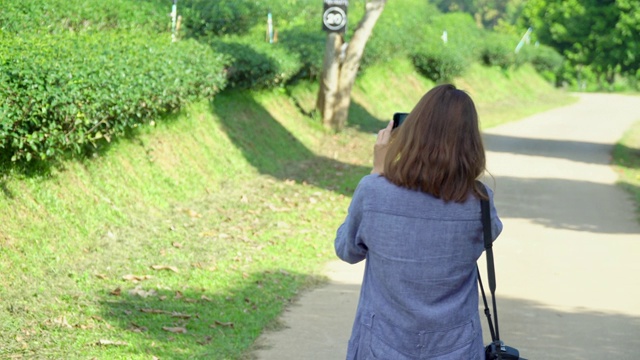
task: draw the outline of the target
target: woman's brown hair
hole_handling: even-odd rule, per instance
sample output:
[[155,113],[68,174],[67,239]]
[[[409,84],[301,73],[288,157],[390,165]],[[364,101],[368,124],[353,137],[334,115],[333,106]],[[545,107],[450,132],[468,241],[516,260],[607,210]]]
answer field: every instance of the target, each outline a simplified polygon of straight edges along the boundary
[[396,185],[428,193],[445,201],[464,202],[472,191],[478,198],[485,198],[477,187],[476,180],[485,170],[486,163],[484,149],[480,133],[476,108],[469,95],[450,84],[437,86],[426,93],[414,108],[400,127],[393,131],[385,159],[383,175]]

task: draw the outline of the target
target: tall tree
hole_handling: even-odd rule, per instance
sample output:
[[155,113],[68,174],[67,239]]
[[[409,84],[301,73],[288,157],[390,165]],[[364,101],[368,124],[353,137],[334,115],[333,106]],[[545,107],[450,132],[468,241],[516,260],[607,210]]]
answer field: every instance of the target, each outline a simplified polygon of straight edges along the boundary
[[349,42],[345,42],[343,35],[334,32],[328,33],[326,43],[324,60],[319,92],[316,105],[322,116],[322,121],[324,125],[337,131],[342,130],[346,124],[351,98],[351,93],[364,51],[367,42],[379,17],[383,10],[387,0],[371,0],[366,2],[365,13]]
[[542,42],[552,46],[562,53],[574,65],[588,65],[610,83],[614,81],[614,76],[617,72],[633,75],[640,69],[640,14],[638,10],[640,6],[640,0],[529,0],[523,12],[523,19],[527,22],[527,26],[533,26],[537,38]]

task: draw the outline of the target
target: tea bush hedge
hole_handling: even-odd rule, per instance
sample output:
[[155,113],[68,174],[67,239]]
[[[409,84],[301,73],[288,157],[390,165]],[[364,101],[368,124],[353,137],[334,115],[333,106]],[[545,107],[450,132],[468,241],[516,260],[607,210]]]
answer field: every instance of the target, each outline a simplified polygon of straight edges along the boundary
[[415,53],[411,55],[412,62],[418,71],[428,78],[436,82],[447,81],[451,80],[455,77],[462,75],[470,63],[456,48],[440,43],[426,44],[419,48]]
[[558,74],[562,69],[564,62],[564,57],[554,49],[548,46],[540,45],[535,47],[531,46],[525,47],[529,58],[529,61],[534,67],[543,77],[551,82],[556,82],[557,80]]
[[52,33],[92,31],[102,31],[114,29],[144,29],[148,31],[168,31],[170,22],[171,1],[141,0],[132,1],[128,0],[0,0],[0,30],[5,33]]
[[107,141],[153,119],[158,115],[177,109],[186,103],[200,97],[212,96],[225,86],[224,68],[227,61],[208,47],[193,41],[169,42],[167,37],[133,32],[104,32],[98,33],[15,36],[2,35],[0,46],[0,145],[4,161],[27,162],[33,159],[53,160],[70,151],[78,153],[91,148],[103,140]]
[[242,38],[228,39],[216,39],[211,42],[212,48],[218,53],[224,54],[230,58],[230,65],[227,72],[227,76],[230,87],[247,89],[251,88],[256,89],[277,87],[283,85],[301,70],[302,64],[296,54],[290,52],[279,44],[271,44],[259,41],[248,41]]
[[[161,114],[173,111],[196,98],[211,96],[225,87],[253,89],[283,86],[298,78],[317,79],[321,72],[326,34],[320,30],[322,6],[315,0],[216,0],[179,1],[178,10],[183,19],[182,41],[169,43],[171,1],[151,0],[0,0],[0,120],[0,159],[22,162],[56,159],[70,151],[81,152],[124,133]],[[409,56],[418,70],[436,82],[459,76],[472,61],[484,61],[487,65],[506,67],[515,62],[529,61],[548,78],[553,78],[562,64],[562,57],[548,48],[528,49],[514,59],[511,41],[478,29],[471,15],[460,13],[441,14],[428,2],[414,0],[388,3],[367,45],[361,67],[384,62],[393,57]],[[364,10],[365,0],[352,0],[349,6],[348,42]],[[271,45],[265,41],[266,19],[270,10],[279,41]],[[442,40],[444,30],[449,38],[445,45]]]
[[[323,3],[316,0],[280,0],[276,1],[256,0],[192,0],[185,2],[179,3],[183,13],[185,26],[188,37],[207,38],[214,36],[235,35],[243,35],[249,33],[254,27],[258,26],[262,29],[266,29],[267,15],[271,11],[274,26],[279,29],[284,29],[292,23],[305,23],[313,26],[315,30],[319,30]],[[363,0],[354,0],[354,4]]]
[[486,31],[478,28],[475,21],[472,16],[466,13],[447,13],[434,17],[432,21],[425,26],[425,32],[428,40],[432,43],[436,42],[443,43],[441,38],[446,30],[447,38],[447,47],[461,56],[469,63],[478,61],[483,44],[483,39],[485,35]]
[[386,7],[375,26],[364,53],[361,66],[365,68],[371,64],[382,63],[391,58],[407,57],[414,52],[416,47],[426,42],[433,42],[440,41],[440,34],[429,31],[427,25],[433,22],[439,13],[432,4],[426,1],[415,2],[410,1],[387,2]]
[[[510,35],[495,33],[487,33],[482,43],[481,58],[483,64],[489,66],[496,66],[506,70],[511,66],[516,64],[516,57],[515,48],[518,43],[518,38]],[[522,58],[527,54],[523,52],[518,59],[522,59],[519,63],[526,62],[526,58]]]

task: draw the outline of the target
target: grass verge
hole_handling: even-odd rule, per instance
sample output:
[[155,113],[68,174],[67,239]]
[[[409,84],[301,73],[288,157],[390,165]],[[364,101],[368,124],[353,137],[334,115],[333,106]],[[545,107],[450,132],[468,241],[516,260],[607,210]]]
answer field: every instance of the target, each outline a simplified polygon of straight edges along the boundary
[[618,183],[634,197],[637,208],[637,218],[640,222],[640,122],[637,122],[624,134],[622,138],[615,146],[613,152],[613,161],[616,171],[619,175]]
[[[277,317],[299,291],[324,281],[319,269],[333,254],[332,242],[335,229],[344,218],[351,194],[360,177],[369,172],[375,131],[384,126],[393,112],[410,108],[432,84],[416,74],[406,61],[368,69],[354,89],[349,127],[339,135],[324,131],[309,114],[318,84],[302,83],[288,89],[254,93],[230,92],[220,94],[210,103],[195,103],[187,110],[114,144],[91,160],[65,163],[65,168],[32,177],[13,175],[0,179],[0,358],[64,359],[235,359],[250,358],[250,346],[265,328],[277,325]],[[571,98],[543,83],[533,92],[523,90],[536,75],[524,68],[521,76],[476,67],[457,85],[473,93],[484,125],[516,119],[524,113],[571,103]],[[520,101],[520,110],[502,106],[511,98]],[[489,98],[488,84],[501,90],[502,96]],[[554,94],[551,103],[546,93]]]

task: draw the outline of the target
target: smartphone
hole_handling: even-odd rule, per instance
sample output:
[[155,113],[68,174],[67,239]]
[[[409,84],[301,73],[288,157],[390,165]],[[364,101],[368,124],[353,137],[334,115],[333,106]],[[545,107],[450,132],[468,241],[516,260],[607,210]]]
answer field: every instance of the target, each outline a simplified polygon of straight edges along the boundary
[[395,113],[393,117],[393,129],[394,129],[401,125],[408,115],[408,113]]

